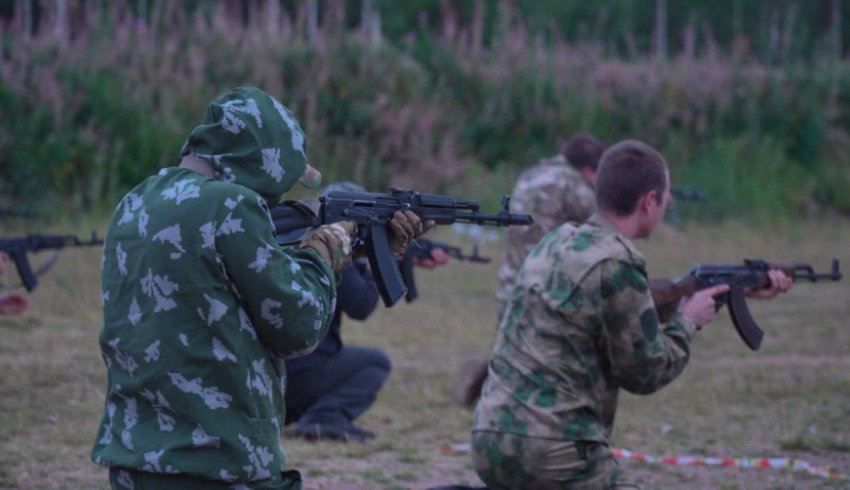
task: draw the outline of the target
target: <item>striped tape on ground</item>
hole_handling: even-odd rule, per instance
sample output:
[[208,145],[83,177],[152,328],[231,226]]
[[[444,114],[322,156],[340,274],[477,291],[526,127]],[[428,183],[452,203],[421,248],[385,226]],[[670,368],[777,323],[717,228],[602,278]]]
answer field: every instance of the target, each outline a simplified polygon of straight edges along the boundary
[[[848,481],[850,477],[829,467],[823,466],[817,466],[796,458],[731,458],[692,456],[677,456],[661,457],[633,452],[626,449],[618,448],[613,450],[616,458],[654,464],[664,464],[682,466],[712,466],[742,468],[771,469],[787,469],[803,472],[833,480]],[[470,443],[444,444],[439,450],[444,453],[464,453],[470,451]]]
[[777,458],[729,458],[694,456],[683,456],[661,457],[633,452],[626,449],[614,449],[614,454],[618,458],[648,463],[667,464],[681,466],[714,466],[744,468],[771,469],[787,469],[804,472],[829,479],[843,481],[848,480],[848,476],[838,472],[830,467],[813,465],[800,459],[783,457]]

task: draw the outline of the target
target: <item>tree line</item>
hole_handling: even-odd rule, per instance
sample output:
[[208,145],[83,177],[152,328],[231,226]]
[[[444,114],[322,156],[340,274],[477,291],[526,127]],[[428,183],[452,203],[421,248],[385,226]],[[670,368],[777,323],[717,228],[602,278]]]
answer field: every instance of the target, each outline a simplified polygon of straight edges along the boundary
[[[200,11],[209,17],[218,6],[247,27],[265,12],[271,2],[293,17],[304,14],[315,28],[339,18],[350,28],[359,28],[400,45],[419,30],[444,31],[472,38],[471,42],[490,47],[502,33],[505,16],[518,17],[543,43],[555,38],[574,43],[589,42],[601,44],[608,55],[628,58],[649,57],[663,60],[677,56],[690,56],[720,51],[742,59],[752,59],[767,63],[802,61],[818,56],[844,57],[850,44],[850,31],[843,29],[848,15],[841,0],[810,1],[806,0],[599,0],[592,2],[581,0],[362,0],[182,0],[179,7],[189,16]],[[73,37],[85,31],[92,10],[109,8],[109,4],[117,3],[140,22],[153,23],[156,10],[168,0],[0,0],[0,19],[7,23],[18,17],[30,35],[39,35],[51,31],[56,35]]]
[[[352,1],[86,0],[0,0],[0,206],[61,206],[69,211],[110,208],[122,193],[158,168],[175,162],[180,145],[210,99],[237,84],[256,85],[274,94],[294,110],[308,134],[308,151],[329,179],[355,180],[374,190],[397,184],[434,192],[472,193],[494,206],[522,168],[551,153],[574,131],[590,131],[607,143],[630,136],[650,142],[667,155],[675,181],[706,191],[712,201],[682,210],[695,217],[808,215],[825,211],[850,212],[850,67],[844,59],[841,1],[781,2],[742,0],[727,2],[625,0],[589,2],[565,0]],[[842,40],[837,51],[829,47],[830,35]]]

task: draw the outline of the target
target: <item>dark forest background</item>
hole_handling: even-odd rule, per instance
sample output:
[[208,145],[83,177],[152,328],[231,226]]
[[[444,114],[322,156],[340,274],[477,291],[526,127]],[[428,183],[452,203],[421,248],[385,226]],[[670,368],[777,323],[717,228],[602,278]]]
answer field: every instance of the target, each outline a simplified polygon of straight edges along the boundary
[[211,98],[235,85],[256,85],[277,96],[296,113],[306,131],[310,159],[329,180],[353,179],[376,191],[402,185],[430,192],[457,193],[494,205],[523,167],[555,152],[559,144],[575,131],[590,131],[607,144],[625,138],[640,138],[660,148],[670,163],[675,184],[707,194],[709,201],[679,207],[686,217],[702,220],[733,217],[753,220],[850,215],[850,82],[848,8],[841,0],[595,0],[407,0],[183,0],[0,0],[0,205],[5,212],[108,212],[124,192],[160,167],[175,164],[180,146]]

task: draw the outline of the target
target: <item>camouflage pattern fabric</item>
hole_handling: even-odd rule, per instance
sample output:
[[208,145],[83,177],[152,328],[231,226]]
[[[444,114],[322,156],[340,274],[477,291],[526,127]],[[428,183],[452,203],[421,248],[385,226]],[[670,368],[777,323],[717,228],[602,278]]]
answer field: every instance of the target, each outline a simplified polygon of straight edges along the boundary
[[645,260],[629,239],[620,234],[614,224],[598,213],[583,224],[565,224],[547,234],[529,254],[510,293],[500,325],[487,376],[473,420],[473,435],[484,431],[557,441],[596,442],[607,445],[613,426],[619,388],[638,394],[651,393],[666,385],[681,373],[689,358],[689,347],[695,326],[689,318],[677,313],[669,324],[660,326],[649,291]]
[[300,244],[301,248],[309,247],[315,249],[328,262],[335,273],[340,273],[348,267],[351,261],[352,245],[352,236],[356,231],[356,225],[352,222],[339,222],[320,226],[309,231],[304,236]]
[[[266,197],[277,199],[296,182],[306,166],[303,158],[286,159],[303,151],[303,135],[275,100],[257,89],[238,89],[212,104],[202,129],[195,128],[193,139],[202,135],[209,158],[215,159],[216,180],[181,167],[167,168],[142,182],[121,200],[108,227],[102,261],[103,327],[98,340],[108,375],[104,413],[91,455],[97,464],[165,475],[182,475],[227,483],[246,489],[278,477],[286,464],[279,437],[284,417],[285,357],[308,352],[323,338],[334,310],[336,283],[328,265],[314,250],[283,249],[277,245]],[[227,133],[226,146],[217,146],[211,134]]]
[[513,434],[484,431],[474,432],[472,439],[473,465],[483,482],[491,489],[517,490],[578,489],[594,490],[616,488],[619,480],[618,465],[610,449],[603,444],[566,441],[554,441],[547,439],[519,436]]
[[124,490],[143,490],[147,489],[164,490],[242,490],[246,489],[255,490],[299,490],[303,487],[300,473],[294,470],[273,474],[271,478],[248,485],[227,483],[222,481],[216,481],[179,474],[160,474],[141,471],[129,470],[112,466],[109,470],[109,481],[111,489]]
[[276,203],[284,192],[288,191],[297,180],[309,188],[320,184],[321,174],[307,164],[305,136],[291,111],[274,98],[258,89],[249,87],[239,87],[217,99],[207,107],[203,121],[191,131],[181,150],[181,156],[191,155],[202,158],[212,165],[217,180],[239,184],[255,191],[271,203]]
[[545,159],[522,173],[512,193],[511,200],[511,212],[533,215],[534,221],[533,225],[508,227],[504,260],[499,273],[499,285],[497,296],[501,301],[505,300],[510,289],[523,262],[530,251],[546,233],[566,222],[583,222],[595,211],[595,191],[576,169],[567,160],[564,156],[560,155]]

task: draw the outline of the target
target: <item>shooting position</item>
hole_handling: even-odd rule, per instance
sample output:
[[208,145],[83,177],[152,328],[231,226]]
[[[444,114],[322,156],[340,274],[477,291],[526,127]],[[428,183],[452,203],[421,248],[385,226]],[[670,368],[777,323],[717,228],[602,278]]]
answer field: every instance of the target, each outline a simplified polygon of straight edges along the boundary
[[[631,240],[648,237],[661,221],[672,199],[667,163],[656,150],[642,142],[628,140],[615,144],[603,153],[597,176],[597,211],[584,224],[566,223],[549,233],[531,250],[508,294],[487,375],[473,421],[471,446],[474,469],[490,489],[615,488],[623,485],[609,441],[612,432],[620,388],[636,394],[651,394],[680,376],[689,359],[691,344],[696,331],[714,320],[716,309],[715,297],[728,293],[729,284],[714,284],[696,291],[678,304],[668,324],[661,324],[650,292],[646,261]],[[748,294],[759,297],[772,297],[791,287],[791,278],[777,270],[768,270],[769,287]]]

